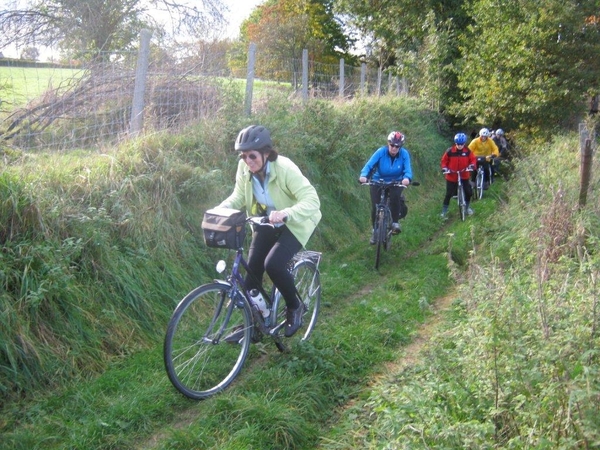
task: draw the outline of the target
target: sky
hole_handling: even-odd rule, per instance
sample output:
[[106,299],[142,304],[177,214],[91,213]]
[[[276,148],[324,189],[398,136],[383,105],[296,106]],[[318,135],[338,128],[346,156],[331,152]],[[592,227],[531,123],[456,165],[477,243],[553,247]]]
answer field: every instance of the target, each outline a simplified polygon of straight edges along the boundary
[[[229,9],[230,13],[226,15],[229,22],[226,32],[228,38],[235,38],[239,36],[239,29],[242,22],[247,19],[255,7],[265,2],[267,0],[221,0]],[[14,48],[4,49],[4,56],[13,57],[18,57],[18,53]],[[0,0],[0,7],[4,7],[12,0]],[[40,60],[46,60],[48,56],[42,51],[40,56]]]
[[227,32],[228,37],[234,38],[238,36],[239,32],[239,28],[242,22],[249,17],[250,14],[255,7],[263,3],[266,0],[221,0],[230,10],[230,14],[228,15],[229,25]]

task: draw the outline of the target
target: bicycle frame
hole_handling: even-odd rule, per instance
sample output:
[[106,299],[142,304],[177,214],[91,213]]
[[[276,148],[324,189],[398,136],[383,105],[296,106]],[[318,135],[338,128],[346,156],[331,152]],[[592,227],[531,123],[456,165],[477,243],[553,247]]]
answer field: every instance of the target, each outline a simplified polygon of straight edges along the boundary
[[[239,295],[243,296],[251,307],[253,314],[254,323],[258,326],[261,332],[276,338],[278,331],[285,325],[284,321],[272,327],[271,320],[272,314],[274,314],[273,308],[274,300],[273,296],[267,293],[261,283],[258,288],[264,299],[271,314],[266,319],[260,314],[254,314],[255,310],[253,303],[247,294],[247,290],[244,278],[240,270],[241,266],[246,273],[252,274],[243,255],[243,249],[241,248],[236,251],[236,255],[226,282],[230,287],[229,296],[232,300],[232,305],[235,301],[235,296]],[[277,290],[273,289],[273,295],[276,295]],[[217,310],[216,315],[220,314]]]

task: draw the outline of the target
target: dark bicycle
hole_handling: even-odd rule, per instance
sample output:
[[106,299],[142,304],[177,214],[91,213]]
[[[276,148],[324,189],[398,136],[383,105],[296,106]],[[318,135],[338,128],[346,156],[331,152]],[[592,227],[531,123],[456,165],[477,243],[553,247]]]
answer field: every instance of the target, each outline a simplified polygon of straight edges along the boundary
[[[185,296],[176,307],[168,325],[164,343],[164,361],[169,380],[182,394],[193,399],[202,399],[218,393],[230,385],[239,373],[249,353],[251,343],[257,343],[265,336],[269,336],[281,352],[289,351],[295,343],[308,339],[315,327],[320,306],[321,292],[319,268],[321,253],[305,250],[298,252],[290,263],[289,270],[294,276],[297,292],[305,307],[303,327],[291,337],[282,337],[286,319],[286,304],[278,290],[274,286],[270,295],[261,287],[260,292],[265,302],[262,306],[255,303],[245,285],[241,270],[248,272],[248,266],[243,256],[243,247],[237,248],[231,271],[225,280],[218,280],[198,287]],[[261,222],[261,218],[248,218],[246,224],[252,222],[254,226],[273,226]],[[216,268],[219,273],[224,272],[226,265],[224,261],[219,261]]]
[[[381,187],[380,192],[380,199],[376,207],[375,223],[373,233],[375,240],[376,249],[375,254],[375,268],[378,269],[380,264],[382,250],[389,250],[391,247],[391,239],[393,234],[391,212],[389,204],[390,203],[389,190],[393,187],[398,187],[404,189],[407,187],[399,181],[386,182],[382,180],[377,181],[371,181],[360,184]],[[412,182],[411,184],[416,186],[420,183]]]

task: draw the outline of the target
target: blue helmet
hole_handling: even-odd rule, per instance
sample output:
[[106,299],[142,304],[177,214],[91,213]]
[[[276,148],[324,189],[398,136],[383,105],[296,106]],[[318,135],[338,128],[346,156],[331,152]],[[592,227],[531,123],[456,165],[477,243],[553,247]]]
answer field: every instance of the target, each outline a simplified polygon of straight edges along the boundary
[[467,137],[465,133],[457,133],[454,137],[454,142],[457,144],[465,144],[467,140]]

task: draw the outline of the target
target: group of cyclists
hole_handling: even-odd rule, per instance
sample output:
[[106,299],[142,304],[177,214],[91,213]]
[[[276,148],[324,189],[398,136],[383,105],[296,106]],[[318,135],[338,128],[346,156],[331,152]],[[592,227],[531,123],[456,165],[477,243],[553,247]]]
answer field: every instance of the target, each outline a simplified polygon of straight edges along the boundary
[[[509,146],[504,130],[499,128],[493,132],[484,127],[471,135],[472,139],[467,146],[468,136],[462,132],[455,134],[453,145],[444,151],[441,160],[441,168],[446,180],[446,192],[442,207],[442,218],[446,218],[451,198],[457,195],[458,178],[460,175],[467,202],[467,213],[472,216],[473,210],[470,206],[477,167],[484,166],[484,189],[488,189],[491,182],[490,177],[499,172],[500,160],[508,159]],[[406,186],[412,182],[412,173],[410,153],[404,146],[405,140],[404,134],[398,131],[393,131],[388,135],[387,144],[377,149],[362,168],[359,177],[359,182],[364,183],[369,179],[376,182],[382,180],[386,182],[399,181]],[[402,230],[398,220],[405,218],[408,210],[405,203],[402,188],[395,186],[384,188],[389,190],[393,232],[398,233]],[[380,196],[381,186],[371,185],[371,222],[373,226],[373,233],[369,243],[375,244],[374,228],[376,206]]]
[[[235,143],[235,150],[240,154],[234,191],[220,206],[232,208],[246,209],[250,215],[258,204],[275,228],[254,230],[249,250],[249,265],[253,273],[246,282],[260,284],[265,270],[282,294],[287,305],[286,337],[293,335],[302,324],[302,305],[295,291],[293,281],[285,269],[287,262],[307,241],[321,218],[320,202],[315,189],[293,162],[277,153],[272,144],[269,130],[262,126],[252,125],[240,131]],[[498,129],[492,134],[489,129],[483,127],[467,146],[467,135],[461,132],[454,135],[454,144],[443,153],[441,160],[441,166],[446,178],[446,195],[443,202],[442,216],[446,215],[450,200],[457,192],[458,176],[467,182],[462,183],[468,203],[472,196],[472,186],[468,181],[474,174],[463,169],[476,169],[477,164],[493,165],[496,157],[507,156],[508,146],[503,129]],[[359,181],[364,184],[368,180],[389,182],[396,181],[407,187],[413,179],[410,152],[404,147],[405,135],[398,131],[392,131],[387,138],[387,144],[380,147],[373,153],[360,172]],[[389,192],[393,234],[401,231],[399,220],[405,218],[408,211],[401,186],[391,186]],[[371,185],[371,221],[374,226],[376,206],[380,196],[380,186]],[[474,213],[469,206],[468,214]],[[372,235],[371,244],[376,242]],[[489,178],[484,181],[489,186]]]
[[441,168],[446,180],[446,193],[442,205],[441,218],[446,219],[451,198],[457,195],[458,179],[460,175],[467,205],[467,214],[472,216],[473,210],[470,206],[470,202],[473,195],[473,187],[475,183],[477,167],[483,166],[484,180],[483,190],[488,189],[494,175],[499,173],[500,161],[508,159],[509,145],[504,132],[501,128],[492,131],[484,127],[473,138],[467,146],[467,137],[465,133],[459,132],[454,137],[454,144],[445,151],[441,159]]

